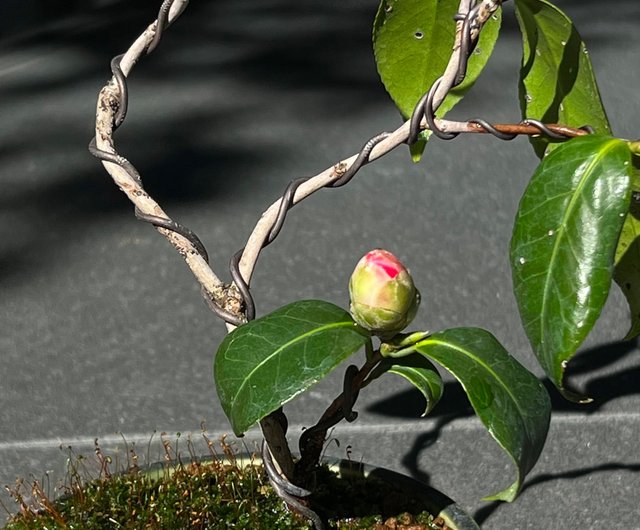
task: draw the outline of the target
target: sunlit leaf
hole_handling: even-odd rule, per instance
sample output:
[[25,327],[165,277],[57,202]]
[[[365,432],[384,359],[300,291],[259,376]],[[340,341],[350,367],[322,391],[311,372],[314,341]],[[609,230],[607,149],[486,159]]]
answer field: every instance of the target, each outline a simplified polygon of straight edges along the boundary
[[538,379],[513,358],[490,332],[476,328],[454,328],[434,334],[415,345],[416,351],[441,365],[449,371],[460,381],[476,413],[489,432],[515,463],[518,475],[512,485],[487,499],[513,501],[521,488],[523,479],[536,463],[545,442],[549,426],[551,405],[547,391]]
[[[378,71],[384,86],[405,119],[410,117],[417,102],[444,72],[452,52],[456,26],[453,16],[457,13],[459,4],[458,0],[381,0],[375,20],[373,31],[374,53]],[[498,36],[500,25],[500,9],[485,25],[481,32],[478,44],[470,58],[465,80],[448,94],[436,114],[441,118],[459,101],[475,82],[489,59]],[[419,160],[428,135],[424,134],[422,141],[417,143],[411,150],[414,161]]]
[[413,353],[403,357],[395,358],[386,358],[375,368],[369,378],[370,381],[379,377],[385,373],[392,373],[401,376],[417,388],[422,394],[426,401],[425,409],[422,415],[425,416],[432,410],[441,398],[443,390],[443,382],[441,377],[437,370],[431,362],[423,356],[417,353]]
[[355,324],[348,312],[330,303],[313,300],[294,302],[261,318],[242,325],[227,336],[220,346],[215,359],[214,377],[221,404],[237,435],[244,433],[248,428],[326,376],[340,363],[362,347],[369,339],[369,335]]
[[604,136],[585,136],[568,141],[545,157],[533,176],[522,198],[515,222],[510,254],[514,289],[525,331],[542,366],[555,385],[570,399],[580,399],[564,388],[563,377],[565,367],[594,325],[606,300],[612,279],[615,249],[629,206],[631,187],[630,151],[624,141]]
[[[523,37],[523,56],[520,77],[520,101],[523,117],[540,120],[545,123],[559,123],[573,127],[592,126],[597,133],[610,134],[610,126],[602,103],[589,56],[585,45],[571,20],[558,8],[546,0],[515,0],[516,13]],[[546,137],[529,138],[539,158],[543,156],[547,147],[551,149],[559,144],[550,144]]]
[[[640,335],[640,204],[634,200],[630,205],[630,210],[626,217],[616,249],[614,279],[621,289],[627,300],[630,309],[631,325],[625,339],[630,339]],[[635,193],[640,193],[640,171],[636,168],[633,188]]]

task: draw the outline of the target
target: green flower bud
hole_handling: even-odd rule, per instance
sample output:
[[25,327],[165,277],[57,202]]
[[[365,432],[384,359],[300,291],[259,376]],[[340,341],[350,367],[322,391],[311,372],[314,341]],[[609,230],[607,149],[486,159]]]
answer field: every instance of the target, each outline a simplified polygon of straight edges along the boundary
[[350,311],[353,318],[360,326],[384,338],[389,338],[404,329],[415,317],[420,300],[420,295],[414,284],[411,276],[405,266],[390,252],[380,249],[375,249],[366,254],[357,264],[351,277],[349,286],[351,301]]

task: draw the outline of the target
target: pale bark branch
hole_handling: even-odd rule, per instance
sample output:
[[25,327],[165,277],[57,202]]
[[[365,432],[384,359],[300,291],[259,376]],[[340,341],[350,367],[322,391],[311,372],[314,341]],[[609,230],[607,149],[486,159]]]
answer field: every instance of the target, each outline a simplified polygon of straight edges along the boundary
[[[245,281],[249,284],[259,255],[276,220],[281,200],[277,200],[264,212],[249,237],[239,264],[240,272]],[[355,161],[358,155],[352,155],[311,178],[297,189],[293,199],[293,204],[297,204],[308,196],[339,178],[344,171]],[[453,85],[462,57],[460,46],[461,38],[462,22],[458,21],[457,25],[453,51],[439,86],[434,96],[434,110],[442,103]],[[374,147],[369,157],[370,161],[376,160],[407,141],[409,134],[409,121],[407,121]],[[478,27],[475,36],[489,17],[499,6],[500,2],[496,0],[484,0],[481,7],[482,11],[482,16],[478,18]],[[469,12],[474,0],[461,0],[459,6],[459,13],[465,15]],[[420,128],[427,129],[427,123],[423,120]],[[233,325],[226,324],[229,330],[235,329]]]
[[[230,299],[222,281],[218,278],[209,265],[186,238],[172,231],[162,228],[155,228],[171,243],[184,259],[203,289],[222,307],[232,311],[239,307],[239,303]],[[116,153],[113,135],[114,131],[113,127],[114,119],[122,100],[115,78],[113,76],[99,93],[96,112],[96,146],[99,150]],[[112,162],[102,161],[103,165],[116,184],[127,196],[132,203],[144,214],[169,218],[157,202],[149,196],[139,182],[123,168]],[[154,38],[158,21],[150,25],[134,42],[121,59],[120,66],[125,76],[129,74]],[[175,0],[169,11],[168,18],[169,23],[176,19],[186,7],[188,0]]]

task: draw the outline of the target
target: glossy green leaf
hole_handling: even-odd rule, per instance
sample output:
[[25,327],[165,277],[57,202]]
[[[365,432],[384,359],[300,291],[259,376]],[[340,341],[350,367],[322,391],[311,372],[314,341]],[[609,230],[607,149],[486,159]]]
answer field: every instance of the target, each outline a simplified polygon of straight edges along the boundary
[[515,221],[510,254],[514,290],[525,331],[542,366],[555,385],[570,399],[580,399],[563,388],[563,377],[565,366],[594,325],[606,300],[611,283],[616,245],[629,207],[631,187],[630,151],[624,141],[605,136],[585,136],[570,140],[553,151],[541,162],[523,195]]
[[[633,200],[630,210],[625,219],[616,250],[615,261],[614,279],[621,289],[627,300],[630,309],[631,325],[625,339],[630,339],[640,335],[640,204]],[[636,168],[633,188],[636,193],[640,193],[640,170]]]
[[455,328],[433,334],[427,339],[416,344],[416,351],[441,365],[449,371],[460,381],[476,413],[489,432],[515,463],[518,475],[512,485],[487,499],[513,501],[520,490],[524,477],[534,466],[544,445],[549,427],[551,405],[547,391],[537,378],[517,362],[489,332],[476,328]]
[[419,354],[414,353],[403,357],[397,358],[386,358],[382,360],[374,370],[367,380],[367,384],[385,373],[392,373],[401,376],[415,386],[422,394],[425,398],[426,402],[425,410],[421,416],[425,416],[431,411],[441,398],[443,390],[443,384],[441,376],[433,364],[423,356]]
[[340,363],[362,347],[369,339],[369,335],[355,324],[348,312],[330,303],[313,300],[296,302],[281,308],[270,314],[241,326],[228,335],[220,346],[215,359],[214,377],[221,404],[237,436],[244,433],[248,428],[323,378]]
[[[559,123],[573,127],[592,126],[597,133],[610,134],[610,127],[599,93],[588,52],[578,32],[569,18],[558,8],[546,0],[516,0],[516,13],[523,37],[523,55],[519,86],[521,110],[524,118],[538,119],[545,123]],[[551,149],[560,144],[550,144],[548,139],[543,137],[535,138],[529,139],[539,157],[543,156],[547,147]]]
[[[378,71],[384,86],[405,119],[410,117],[417,102],[444,72],[452,51],[456,25],[453,17],[457,13],[459,2],[455,0],[381,0],[375,20],[373,32],[374,53]],[[441,118],[459,101],[475,82],[489,59],[498,36],[500,25],[500,9],[482,28],[477,47],[470,58],[465,80],[450,92],[436,113]],[[418,161],[425,144],[424,139],[412,148],[413,161]]]

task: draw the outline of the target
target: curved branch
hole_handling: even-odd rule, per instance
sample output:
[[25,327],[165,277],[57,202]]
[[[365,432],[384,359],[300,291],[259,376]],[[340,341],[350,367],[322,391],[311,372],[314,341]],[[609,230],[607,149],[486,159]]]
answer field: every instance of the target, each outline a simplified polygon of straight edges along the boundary
[[[276,221],[281,201],[277,199],[263,214],[250,235],[246,244],[239,263],[240,273],[247,284],[249,284],[259,255]],[[296,204],[318,190],[339,179],[346,169],[355,162],[357,155],[352,155],[308,180],[297,188],[292,200],[292,205]],[[438,88],[434,96],[433,105],[435,109],[440,105],[455,82],[461,62],[467,59],[462,57],[462,21],[458,21],[457,25],[453,51]],[[409,121],[407,121],[383,140],[374,146],[369,156],[369,162],[379,158],[407,141],[409,134]],[[500,4],[500,0],[484,0],[474,9],[478,9],[477,26],[473,29],[472,36],[476,39],[482,26]],[[458,11],[460,16],[467,16],[475,0],[461,0]],[[428,127],[425,119],[421,123],[422,130]],[[229,330],[235,329],[232,324],[226,324]]]
[[[126,110],[126,78],[141,57],[156,47],[164,25],[172,23],[183,11],[188,4],[188,0],[165,0],[161,7],[158,20],[149,25],[124,54],[116,58],[114,72],[119,70],[100,91],[97,102],[95,134],[95,151],[113,155],[125,163],[123,165],[102,158],[102,164],[115,183],[127,196],[141,215],[139,217],[148,219],[157,218],[170,222],[171,220],[158,203],[146,193],[139,176],[131,164],[117,155],[113,134],[124,118]],[[156,225],[156,229],[171,243],[184,259],[203,289],[224,310],[238,314],[240,307],[240,301],[233,298],[209,265],[206,258],[190,240],[174,230]]]

